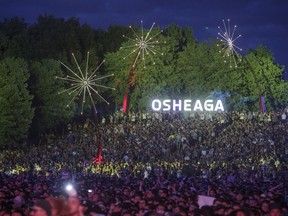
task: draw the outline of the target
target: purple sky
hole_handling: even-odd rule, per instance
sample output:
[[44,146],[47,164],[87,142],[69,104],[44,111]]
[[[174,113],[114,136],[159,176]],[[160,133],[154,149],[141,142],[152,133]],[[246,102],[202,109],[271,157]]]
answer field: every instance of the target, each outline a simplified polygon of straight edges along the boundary
[[288,72],[288,0],[225,0],[2,0],[0,8],[0,20],[17,16],[23,18],[29,23],[34,23],[39,15],[53,15],[57,17],[69,18],[73,16],[79,18],[81,23],[87,23],[96,29],[99,28],[106,28],[110,25],[122,25],[139,24],[143,19],[145,28],[149,28],[154,22],[162,28],[164,28],[170,24],[175,23],[181,26],[188,26],[192,28],[196,38],[200,41],[207,40],[210,38],[217,38],[218,26],[222,26],[222,20],[231,19],[231,25],[237,25],[237,33],[243,36],[235,42],[244,52],[248,49],[254,49],[261,43],[274,53],[276,63],[286,66],[285,72]]

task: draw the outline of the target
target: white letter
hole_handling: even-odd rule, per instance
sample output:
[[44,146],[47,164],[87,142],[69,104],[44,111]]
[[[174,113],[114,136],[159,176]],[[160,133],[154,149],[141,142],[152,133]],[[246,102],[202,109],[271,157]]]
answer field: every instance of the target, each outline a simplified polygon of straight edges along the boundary
[[171,107],[170,104],[171,100],[167,100],[169,99],[163,101],[163,108],[164,106],[163,111],[170,111]]
[[217,102],[215,106],[215,110],[213,111],[217,111],[218,109],[222,111],[224,111],[224,108],[221,100],[217,100]]
[[179,102],[177,105],[176,100],[173,100],[173,111],[176,111],[176,107],[180,108],[179,109],[180,112],[182,107],[181,105],[182,103],[181,102],[183,101],[179,100]]
[[213,102],[213,100],[206,100],[204,103],[204,109],[207,111],[213,111],[214,107]]
[[191,100],[184,100],[184,111],[191,111]]
[[160,111],[161,109],[161,101],[157,99],[156,99],[152,101],[152,109],[155,111]]
[[200,111],[203,111],[202,105],[200,100],[196,100],[193,111],[197,111],[198,108]]

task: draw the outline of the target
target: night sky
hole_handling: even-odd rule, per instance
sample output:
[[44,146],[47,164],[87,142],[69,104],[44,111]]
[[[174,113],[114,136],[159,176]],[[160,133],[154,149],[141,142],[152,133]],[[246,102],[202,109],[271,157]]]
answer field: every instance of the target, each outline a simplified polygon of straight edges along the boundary
[[73,17],[79,18],[81,23],[87,23],[94,28],[106,28],[110,25],[123,25],[128,26],[132,24],[139,24],[143,19],[145,29],[150,27],[154,21],[161,29],[173,23],[175,23],[182,27],[187,26],[191,27],[195,36],[199,41],[208,40],[211,38],[217,38],[218,26],[222,27],[222,20],[230,19],[232,26],[237,25],[237,33],[243,36],[234,43],[243,49],[243,54],[249,49],[253,49],[262,44],[266,46],[274,54],[275,62],[286,67],[285,71],[288,72],[288,0],[225,0],[1,0],[0,13],[0,19],[18,16],[30,24],[34,23],[39,15],[53,15],[56,17],[68,18]]

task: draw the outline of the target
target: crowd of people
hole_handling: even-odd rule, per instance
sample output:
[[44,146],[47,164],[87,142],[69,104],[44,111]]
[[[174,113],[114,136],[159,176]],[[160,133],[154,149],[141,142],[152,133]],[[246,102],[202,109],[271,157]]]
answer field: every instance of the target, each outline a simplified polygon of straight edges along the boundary
[[[125,114],[120,111],[104,118],[98,123],[88,120],[82,123],[72,121],[64,134],[46,134],[42,136],[40,144],[36,146],[25,146],[25,148],[3,150],[0,155],[0,167],[1,171],[0,182],[0,215],[37,215],[35,210],[44,209],[48,215],[203,215],[273,215],[273,212],[279,215],[288,214],[286,195],[288,186],[288,141],[287,134],[288,128],[287,109],[283,113],[233,112],[206,112],[176,113],[142,112]],[[67,191],[66,187],[69,182],[71,190]]]

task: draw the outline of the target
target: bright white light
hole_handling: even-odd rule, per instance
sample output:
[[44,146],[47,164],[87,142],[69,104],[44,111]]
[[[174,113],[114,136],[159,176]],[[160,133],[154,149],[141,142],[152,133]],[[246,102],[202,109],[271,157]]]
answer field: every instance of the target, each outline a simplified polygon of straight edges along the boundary
[[213,105],[213,100],[206,100],[204,104],[204,106],[207,112],[208,111],[213,111],[214,106]]
[[182,105],[182,101],[180,100],[173,100],[173,111],[177,111],[177,110],[181,111]]
[[152,109],[155,111],[160,111],[161,109],[161,104],[162,104],[160,100],[156,99],[152,101]]
[[236,50],[241,51],[243,50],[234,44],[234,43],[237,39],[241,37],[241,35],[239,35],[235,37],[236,25],[234,26],[233,30],[231,29],[230,24],[230,19],[228,19],[226,24],[224,19],[223,22],[224,29],[223,31],[219,25],[218,28],[219,29],[218,36],[219,34],[220,38],[217,37],[221,42],[222,43],[217,45],[222,47],[222,48],[220,52],[223,53],[224,62],[230,61],[229,62],[230,67],[237,67],[237,60],[241,61],[241,58],[239,58],[239,55]]
[[69,183],[66,187],[67,192],[68,191],[71,191],[73,188],[74,187],[70,184]]
[[[133,67],[135,67],[138,60],[140,58],[143,62],[144,68],[146,68],[146,62],[145,55],[146,57],[147,55],[154,65],[156,63],[155,62],[152,56],[157,54],[157,49],[156,51],[155,46],[160,44],[160,42],[155,38],[160,34],[161,34],[162,30],[159,32],[151,36],[152,29],[154,28],[155,22],[154,22],[149,30],[145,35],[143,27],[143,21],[141,21],[141,33],[137,34],[131,26],[128,27],[133,31],[135,38],[130,38],[124,35],[123,36],[133,43],[132,44],[132,45],[121,47],[119,48],[121,49],[128,48],[133,50],[127,55],[123,58],[125,59],[129,56],[135,53],[136,53],[136,55],[133,61]],[[163,55],[163,53],[160,54]]]
[[68,92],[68,94],[73,96],[69,103],[68,102],[67,107],[69,107],[73,100],[78,96],[82,95],[81,115],[83,114],[83,110],[86,99],[87,93],[92,103],[93,107],[96,113],[96,109],[94,101],[92,95],[94,93],[98,96],[109,105],[108,101],[103,98],[99,93],[97,89],[98,87],[103,88],[115,90],[115,88],[108,87],[103,85],[97,84],[96,81],[113,76],[114,74],[109,75],[105,76],[99,77],[96,76],[96,72],[105,61],[102,61],[100,65],[93,71],[89,74],[89,70],[88,66],[89,60],[89,53],[88,51],[87,56],[85,72],[81,69],[73,53],[72,54],[74,60],[79,72],[77,73],[71,69],[61,61],[60,62],[66,69],[72,73],[72,76],[67,75],[66,77],[56,77],[56,79],[61,79],[66,81],[70,81],[71,87],[60,92],[58,92],[58,94],[66,92]]
[[191,102],[193,101],[189,100],[184,100],[184,111],[191,111]]
[[195,101],[190,99],[182,100],[176,100],[166,99],[162,101],[159,99],[155,99],[154,101],[153,99],[151,106],[154,111],[172,111],[170,110],[177,111],[182,111],[186,112],[195,111],[206,111],[210,112],[214,111],[224,111],[224,107],[222,101],[220,100],[215,101],[211,99],[203,101],[199,100],[199,99],[194,102]]

